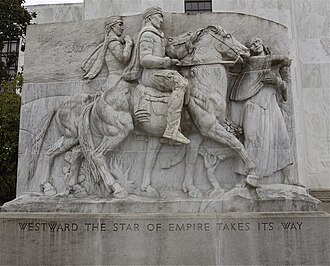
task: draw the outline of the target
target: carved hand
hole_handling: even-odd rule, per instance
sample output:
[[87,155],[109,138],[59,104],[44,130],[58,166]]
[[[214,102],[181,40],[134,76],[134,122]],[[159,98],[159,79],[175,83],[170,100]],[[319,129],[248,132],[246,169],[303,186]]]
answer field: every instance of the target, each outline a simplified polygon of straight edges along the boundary
[[281,87],[279,86],[283,85],[283,82],[281,78],[275,77],[267,77],[265,78],[261,81],[265,84],[273,85],[276,86]]
[[283,63],[283,67],[290,67],[292,62],[292,59],[288,58],[289,57],[284,57]]
[[133,44],[133,42],[132,38],[128,35],[127,34],[124,38],[124,39],[127,44]]

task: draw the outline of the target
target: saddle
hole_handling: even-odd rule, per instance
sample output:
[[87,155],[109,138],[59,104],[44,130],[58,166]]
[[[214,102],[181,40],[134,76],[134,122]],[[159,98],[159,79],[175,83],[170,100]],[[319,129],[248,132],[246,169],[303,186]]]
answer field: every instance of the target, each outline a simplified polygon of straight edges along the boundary
[[141,84],[139,84],[133,91],[133,103],[134,103],[133,107],[134,115],[140,123],[150,121],[149,118],[151,115],[151,111],[158,116],[166,116],[167,112],[167,106],[171,92],[163,92],[151,87],[147,87]]

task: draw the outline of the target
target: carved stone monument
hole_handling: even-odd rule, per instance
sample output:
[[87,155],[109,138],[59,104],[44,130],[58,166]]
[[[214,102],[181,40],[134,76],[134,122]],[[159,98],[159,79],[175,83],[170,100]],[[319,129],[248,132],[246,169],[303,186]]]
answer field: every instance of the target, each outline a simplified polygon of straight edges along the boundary
[[[319,201],[307,194],[295,170],[295,134],[292,124],[293,117],[289,50],[286,30],[283,26],[251,16],[234,14],[219,15],[213,14],[212,24],[203,15],[197,23],[185,15],[164,15],[160,7],[149,7],[142,15],[131,17],[110,17],[101,22],[84,22],[79,31],[70,34],[82,36],[69,47],[63,39],[51,44],[42,38],[34,44],[35,49],[47,47],[50,57],[42,76],[30,77],[35,80],[47,79],[47,83],[33,88],[28,84],[24,90],[22,116],[18,190],[22,196],[4,206],[5,210],[45,211],[44,207],[47,202],[47,210],[64,210],[58,207],[59,201],[67,211],[96,212],[100,211],[98,204],[103,205],[103,211],[114,212],[177,212],[282,211],[319,210]],[[62,88],[54,91],[54,99],[49,103],[49,88],[44,96],[40,95],[44,86],[53,86],[58,79],[61,74]],[[90,27],[102,32],[98,23],[103,24],[101,42],[94,40],[90,33]],[[59,32],[72,30],[69,26],[51,29],[53,39],[62,38]],[[68,86],[73,88],[67,97],[56,96]],[[267,27],[269,32],[261,37],[264,41],[254,36]],[[166,19],[181,26],[175,28],[166,26]],[[62,53],[51,56],[52,49],[63,49]],[[258,25],[258,32],[251,31],[252,25]],[[68,55],[71,59],[72,68],[66,63]],[[41,63],[42,58],[36,58],[36,64]],[[83,38],[87,32],[92,38]],[[41,110],[41,101],[47,105]],[[34,113],[27,116],[28,108]],[[97,78],[103,74],[106,78]]]
[[[100,234],[96,241],[110,250],[106,255],[102,253],[97,259],[87,254],[76,260],[77,254],[68,259],[55,259],[56,263],[71,264],[78,261],[89,264],[107,264],[109,259],[113,264],[268,264],[302,263],[294,256],[287,260],[285,252],[275,259],[258,252],[246,260],[251,249],[244,249],[241,261],[231,252],[225,252],[226,246],[216,237],[237,243],[231,249],[250,244],[243,239],[253,239],[255,247],[271,249],[267,233],[273,234],[279,244],[283,232],[296,232],[289,237],[301,238],[307,228],[311,229],[317,222],[312,213],[304,213],[300,218],[250,213],[255,212],[282,212],[321,211],[320,201],[310,196],[300,182],[297,170],[294,120],[289,41],[286,27],[272,21],[249,15],[234,13],[212,13],[205,15],[170,14],[157,7],[149,7],[142,14],[123,17],[114,16],[104,19],[67,23],[30,26],[26,56],[26,82],[23,96],[18,185],[18,197],[13,201],[5,204],[2,209],[11,212],[74,212],[79,214],[51,218],[38,214],[42,222],[23,220],[18,223],[20,232],[28,237],[40,231],[53,237],[60,231],[64,240],[80,235],[81,239],[93,238],[92,233]],[[198,247],[205,242],[208,251],[202,257],[192,256],[166,257],[166,251],[161,252],[161,247],[173,253],[177,245],[187,245],[194,238]],[[162,239],[150,259],[142,249],[127,245],[116,232],[137,234],[128,238],[136,244],[139,238],[145,246],[154,246],[157,236]],[[319,213],[321,223],[327,226],[329,219],[327,215]],[[307,255],[306,263],[327,261],[325,256],[313,261]],[[179,244],[172,232],[180,232],[183,242]],[[48,260],[33,259],[34,263],[51,264]],[[312,236],[315,242],[322,233],[318,231]],[[108,238],[115,239],[114,244],[106,244]],[[122,259],[114,250],[119,250],[125,255]],[[108,235],[103,240],[101,233],[108,231]],[[227,232],[238,232],[235,238]],[[148,213],[145,219],[138,213]],[[307,249],[300,244],[301,251]],[[84,248],[78,244],[74,248]]]

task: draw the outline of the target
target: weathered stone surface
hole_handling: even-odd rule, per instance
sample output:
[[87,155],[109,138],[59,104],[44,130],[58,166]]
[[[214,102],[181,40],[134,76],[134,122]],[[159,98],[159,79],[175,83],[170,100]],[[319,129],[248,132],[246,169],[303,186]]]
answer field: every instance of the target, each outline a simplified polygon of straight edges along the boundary
[[294,213],[212,214],[129,214],[124,215],[102,214],[93,215],[83,214],[62,214],[0,213],[0,233],[1,237],[0,248],[1,252],[0,265],[327,265],[330,260],[329,247],[330,235],[330,215],[320,212]]
[[49,187],[47,193],[26,193],[20,196],[13,201],[6,203],[2,206],[2,211],[13,212],[66,212],[89,213],[177,213],[203,213],[220,212],[224,213],[229,212],[282,212],[305,211],[317,211],[321,210],[321,202],[306,193],[305,189],[297,186],[283,185],[278,184],[276,185],[261,185],[258,189],[247,188],[233,188],[221,196],[210,198],[206,196],[201,199],[191,199],[186,195],[180,192],[163,194],[161,199],[153,199],[146,197],[136,195],[132,195],[125,199],[99,198],[94,196],[80,195],[81,191],[74,192],[76,194],[59,195],[54,196],[53,191]]
[[[319,105],[317,101],[311,103],[304,98],[304,88],[318,88],[319,84],[306,83],[306,80],[314,81],[315,71],[305,68],[305,63],[312,64],[321,64],[319,75],[325,80],[330,76],[329,69],[327,49],[330,35],[329,27],[330,19],[330,5],[328,0],[301,0],[297,1],[291,0],[248,0],[212,0],[213,12],[238,12],[258,16],[284,24],[288,27],[288,37],[290,41],[290,53],[294,63],[292,67],[293,83],[293,93],[295,116],[294,126],[299,133],[296,137],[298,150],[297,157],[298,170],[301,181],[310,188],[330,188],[329,177],[330,170],[328,161],[329,155],[329,133],[324,136],[315,136],[315,127],[311,127],[311,119],[327,125],[326,120],[329,116],[329,110],[325,110],[325,116],[311,118],[306,109],[312,106]],[[143,9],[153,5],[161,6],[166,12],[184,13],[184,1],[178,0],[171,1],[167,0],[140,1],[116,0],[85,0],[84,4],[32,6],[28,7],[39,12],[37,23],[45,23],[69,21],[77,21],[81,19],[97,19],[104,18],[110,15],[129,15],[142,13]],[[311,94],[323,97],[323,90],[314,90]],[[329,82],[325,82],[324,90],[328,91]],[[237,25],[236,21],[232,21],[232,26]],[[249,27],[254,31],[255,27]]]
[[43,5],[39,5],[27,6],[27,9],[31,12],[37,12],[37,17],[33,19],[33,23],[39,24],[59,22],[80,21],[84,19],[84,4],[82,3],[80,4],[69,4]]
[[[96,95],[108,74],[105,67],[99,72],[97,78],[89,82],[81,81],[82,75],[81,67],[86,58],[90,56],[95,48],[104,38],[103,20],[37,25],[29,29],[28,38],[30,38],[26,56],[25,88],[23,97],[18,187],[18,194],[26,192],[39,192],[41,187],[44,192],[68,193],[69,189],[67,177],[70,172],[70,159],[77,153],[74,149],[53,159],[51,167],[49,149],[57,149],[63,139],[64,132],[59,123],[60,119],[49,120],[52,114],[56,117],[63,104],[70,99],[71,95],[89,94],[96,99]],[[185,147],[176,146],[158,143],[156,138],[148,138],[138,130],[132,133],[116,150],[111,158],[107,157],[109,167],[125,176],[126,180],[121,180],[138,194],[143,194],[138,188],[140,187],[149,161],[156,163],[152,172],[152,186],[156,189],[155,196],[159,193],[161,197],[168,192],[177,193],[181,190],[187,176],[198,186],[200,191],[189,192],[192,197],[196,197],[203,193],[220,195],[240,182],[242,178],[234,174],[239,160],[224,146],[218,145],[205,139],[199,152],[201,156],[196,157],[196,170],[190,174],[185,173],[185,167],[184,156],[190,152],[199,150],[198,146],[191,146],[190,151],[185,151]],[[166,36],[176,36],[190,30],[197,30],[203,25],[214,25],[214,21],[227,28],[229,33],[234,31],[240,41],[245,42],[254,34],[253,27],[257,27],[260,37],[272,45],[272,51],[277,54],[289,55],[289,45],[287,37],[287,30],[283,25],[253,16],[231,13],[221,14],[165,14],[164,18],[166,22],[163,30]],[[95,195],[94,189],[102,193],[102,182],[98,182],[97,188],[89,185],[94,182],[88,173],[88,163],[83,163],[81,168],[87,171],[81,172],[76,181],[80,187],[90,186],[92,191],[78,189],[80,196],[86,194]],[[132,35],[136,42],[138,32],[141,26],[141,15],[123,17],[125,28],[124,34]],[[289,99],[285,111],[288,117],[286,121],[293,152],[295,148],[295,140],[293,123],[292,96],[289,90]],[[214,175],[224,188],[208,193],[211,187],[209,183],[210,174]],[[260,181],[260,184],[283,183],[283,177],[279,174]],[[165,116],[167,111],[152,103],[150,108],[160,116]],[[31,176],[31,158],[39,153],[34,175]],[[224,83],[222,87],[226,89],[225,72],[223,67],[222,79]],[[35,144],[43,137],[38,151],[35,150]],[[189,138],[200,138],[188,130]],[[225,99],[226,90],[223,96],[219,94],[217,100]],[[71,124],[77,127],[79,121],[71,120]],[[153,152],[160,149],[159,144],[163,146],[158,154]],[[209,164],[207,171],[204,166],[205,162]],[[156,143],[154,147],[149,146],[151,142]],[[50,51],[41,54],[39,50]],[[239,26],[235,25],[238,21],[242,22]],[[48,185],[53,184],[55,191]],[[39,115],[31,117],[31,113]],[[291,176],[297,176],[293,171]],[[132,93],[137,90],[129,89]],[[182,115],[188,117],[187,112]],[[61,122],[67,124],[66,119]],[[81,108],[85,107],[80,103]],[[214,83],[219,84],[219,80]],[[206,151],[211,148],[211,152]]]

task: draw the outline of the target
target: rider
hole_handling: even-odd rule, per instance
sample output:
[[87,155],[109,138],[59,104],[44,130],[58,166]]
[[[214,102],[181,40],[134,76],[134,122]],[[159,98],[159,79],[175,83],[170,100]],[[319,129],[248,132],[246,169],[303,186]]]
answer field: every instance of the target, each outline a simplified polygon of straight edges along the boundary
[[122,72],[129,60],[131,56],[132,46],[133,48],[133,42],[131,37],[127,35],[124,37],[122,37],[123,27],[123,21],[121,17],[110,17],[105,20],[104,28],[105,26],[105,39],[103,43],[99,45],[93,53],[91,57],[85,62],[82,68],[85,73],[84,78],[90,80],[97,76],[101,69],[105,60],[108,70],[108,76],[106,81],[102,87],[102,91],[113,88],[121,80]]
[[190,142],[179,130],[181,118],[181,113],[183,105],[185,92],[188,86],[188,82],[186,78],[181,75],[178,71],[169,68],[176,65],[180,62],[177,58],[182,58],[188,54],[191,50],[193,45],[191,39],[186,42],[184,47],[179,49],[175,49],[168,39],[165,38],[163,33],[160,29],[163,22],[163,13],[161,8],[157,7],[149,7],[143,14],[143,21],[144,25],[140,32],[137,40],[137,44],[134,50],[131,62],[124,71],[123,76],[126,80],[135,80],[141,78],[140,83],[147,87],[151,87],[164,92],[171,92],[168,103],[167,124],[163,137],[171,139],[184,144],[188,144]]

